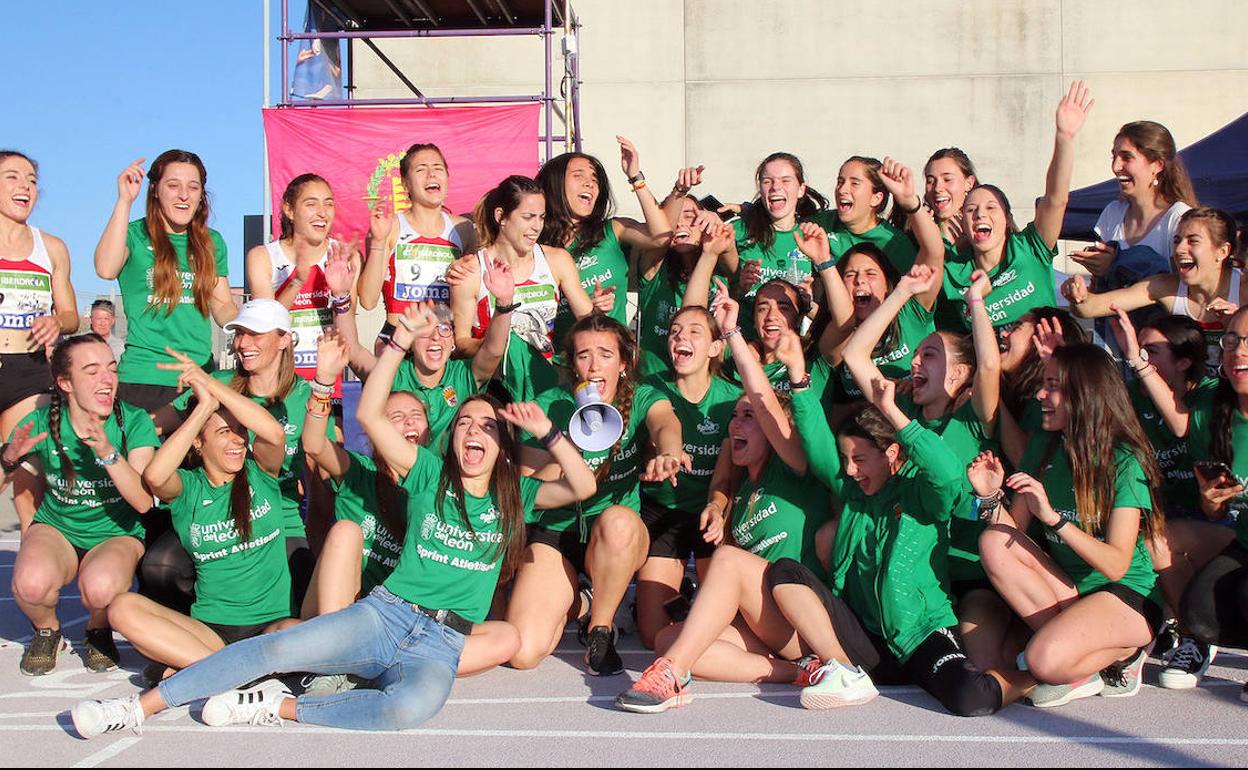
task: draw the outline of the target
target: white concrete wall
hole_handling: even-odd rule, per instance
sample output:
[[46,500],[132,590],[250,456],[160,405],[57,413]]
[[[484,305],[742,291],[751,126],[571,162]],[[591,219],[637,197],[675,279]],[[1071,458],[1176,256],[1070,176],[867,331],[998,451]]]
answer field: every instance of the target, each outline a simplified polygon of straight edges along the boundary
[[[1244,52],[1248,4],[1239,0],[883,0],[580,0],[574,4],[582,22],[583,135],[586,150],[605,160],[623,213],[638,214],[618,164],[613,135],[622,132],[637,143],[647,173],[660,197],[679,165],[706,164],[706,191],[728,201],[751,197],[753,168],[769,151],[789,150],[804,159],[811,184],[830,193],[840,163],[850,154],[891,155],[918,169],[934,149],[955,144],[970,153],[984,180],[998,184],[1010,195],[1020,221],[1027,221],[1040,194],[1053,139],[1053,111],[1071,79],[1088,79],[1097,104],[1079,140],[1074,180],[1076,188],[1108,178],[1110,144],[1120,124],[1145,117],[1168,125],[1181,147],[1194,142],[1248,110],[1248,58]],[[421,89],[432,95],[538,92],[543,75],[539,40],[408,40],[382,44]],[[356,76],[359,97],[401,96],[407,91],[377,59],[357,45]]]

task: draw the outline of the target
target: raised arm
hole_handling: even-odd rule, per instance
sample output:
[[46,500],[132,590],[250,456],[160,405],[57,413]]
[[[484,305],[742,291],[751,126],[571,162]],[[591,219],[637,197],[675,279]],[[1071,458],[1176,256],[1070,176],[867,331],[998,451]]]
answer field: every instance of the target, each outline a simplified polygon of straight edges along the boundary
[[984,299],[993,288],[985,270],[976,270],[971,277],[972,282],[963,295],[971,316],[972,336],[976,354],[976,369],[971,393],[973,406],[986,434],[990,436],[994,433],[1000,407],[1001,358],[996,332],[987,313]]
[[1084,81],[1075,81],[1071,85],[1067,94],[1059,104],[1056,114],[1056,132],[1054,150],[1046,176],[1046,187],[1044,196],[1037,203],[1034,221],[1038,232],[1050,248],[1055,248],[1060,235],[1064,214],[1068,203],[1075,149],[1074,144],[1076,135],[1085,122],[1087,115],[1095,103]]
[[150,463],[154,455],[154,448],[150,446],[138,447],[123,455],[113,447],[104,429],[104,420],[97,416],[92,416],[88,425],[87,435],[82,440],[91,449],[97,460],[104,460],[115,456],[115,460],[103,467],[124,499],[137,513],[144,514],[152,508],[153,501],[152,495],[143,484],[142,473]]
[[117,278],[129,255],[126,243],[128,225],[131,208],[140,191],[144,175],[143,164],[146,158],[139,158],[122,171],[117,180],[118,196],[111,215],[95,250],[94,261],[96,272],[103,280],[113,280]]
[[[922,199],[916,191],[913,172],[907,167],[887,156],[883,161],[880,172],[881,182],[894,199],[894,206],[907,214],[907,224],[917,241],[918,251],[914,265],[927,265],[938,275],[943,275],[945,255],[945,247],[940,229],[932,218],[931,214],[922,204]],[[916,299],[928,310],[932,309],[941,291],[941,283],[936,283],[933,287],[917,295]]]
[[682,302],[682,307],[706,307],[710,296],[715,269],[720,260],[733,243],[735,237],[733,228],[721,222],[714,215],[700,216],[695,222],[695,227],[702,226],[704,230],[701,252],[690,276]]
[[822,356],[834,366],[840,363],[844,344],[852,332],[854,312],[852,299],[836,266],[836,261],[832,259],[826,231],[819,224],[802,222],[794,234],[799,250],[811,260],[823,288],[830,315],[829,321],[819,340],[819,349]]
[[254,437],[251,446],[253,456],[262,469],[274,476],[279,474],[285,458],[286,434],[280,423],[260,405],[237,391],[224,381],[210,376],[195,362],[187,356],[167,347],[166,352],[176,360],[172,363],[158,363],[157,367],[163,370],[179,372],[179,387],[191,386],[198,397],[201,390],[211,395],[222,408],[231,413]]
[[1125,359],[1135,372],[1142,386],[1158,410],[1167,426],[1178,438],[1186,438],[1190,428],[1190,411],[1186,400],[1177,397],[1157,371],[1156,366],[1143,360],[1136,330],[1126,311],[1121,308],[1114,308],[1117,315],[1116,321],[1111,321],[1111,327],[1124,354]]
[[[453,322],[455,348],[461,353],[468,356],[474,356],[483,342],[473,337],[472,332],[477,320],[478,306],[478,296],[482,278],[477,254],[466,254],[451,265],[447,272],[447,281],[450,287],[450,296]],[[486,259],[490,258],[486,251]]]
[[163,501],[168,502],[182,493],[182,483],[177,471],[205,425],[221,406],[203,381],[196,379],[189,383],[198,401],[188,417],[158,448],[143,473],[143,480],[152,493]]
[[[798,475],[806,474],[807,457],[799,436],[782,408],[775,391],[757,357],[743,338],[737,325],[738,304],[730,296],[726,285],[721,281],[717,281],[718,290],[712,307],[712,311],[724,335],[728,339],[742,384],[754,410],[754,414],[772,447],[784,462]],[[787,367],[790,378],[803,384],[807,377],[800,337],[790,330],[783,333],[776,349],[777,358]]]
[[[642,211],[645,225],[626,218],[615,218],[610,223],[615,229],[615,235],[620,242],[636,250],[666,247],[673,231],[668,217],[643,179],[633,187]],[[633,179],[641,174],[639,155],[631,141],[622,136],[616,136],[621,152],[621,165],[627,179]]]
[[499,413],[503,418],[518,428],[543,440],[551,457],[562,471],[562,478],[545,481],[538,491],[534,506],[540,509],[548,509],[569,506],[593,496],[597,489],[594,473],[588,466],[579,450],[562,432],[555,429],[551,421],[537,404],[530,402],[517,402],[506,405]]
[[360,273],[358,291],[360,304],[367,310],[371,310],[378,306],[390,254],[397,239],[397,229],[396,214],[389,200],[380,200],[375,204],[371,213],[367,250],[367,257],[364,262]]
[[873,351],[904,305],[917,295],[926,291],[933,285],[940,286],[942,274],[934,272],[927,265],[915,265],[908,274],[902,277],[894,290],[875,311],[862,321],[844,346],[843,359],[863,393],[872,393],[873,382],[883,376],[873,359]]
[[[342,446],[328,437],[326,427],[330,412],[330,401],[325,397],[319,397],[314,393],[308,398],[301,438],[301,444],[306,456],[315,462],[317,467],[331,478],[341,479],[350,467],[350,456]],[[327,331],[318,342],[315,387],[332,391],[333,384],[348,360],[349,343],[338,331]]]
[[[479,385],[492,378],[506,353],[511,327],[511,308],[514,301],[514,277],[509,264],[495,260],[492,265],[488,265],[481,279],[486,288],[495,299],[495,318],[488,328],[479,348],[470,362],[475,382]],[[500,308],[507,311],[501,313]]]
[[438,322],[429,303],[408,305],[400,322],[396,324],[394,333],[382,351],[372,372],[364,385],[357,410],[357,419],[381,457],[401,476],[406,476],[416,461],[420,448],[406,440],[401,433],[385,416],[385,406],[399,365],[416,336],[430,333]]

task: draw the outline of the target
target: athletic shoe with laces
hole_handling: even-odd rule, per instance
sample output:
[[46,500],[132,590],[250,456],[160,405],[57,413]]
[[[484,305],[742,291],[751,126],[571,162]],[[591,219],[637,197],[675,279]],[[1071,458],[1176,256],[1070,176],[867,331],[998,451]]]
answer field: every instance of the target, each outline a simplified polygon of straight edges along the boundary
[[1143,670],[1147,654],[1142,647],[1130,659],[1113,664],[1107,667],[1099,673],[1105,685],[1100,696],[1111,698],[1130,697],[1138,694],[1142,686],[1143,678]]
[[810,684],[802,689],[800,696],[800,702],[803,707],[810,710],[819,710],[850,706],[862,705],[877,697],[879,693],[867,673],[857,666],[850,667],[831,659],[810,676]]
[[304,677],[301,683],[305,695],[313,697],[335,695],[343,692],[347,692],[357,688],[362,681],[354,675],[344,674],[337,675],[320,675]]
[[106,627],[99,629],[86,629],[85,636],[86,658],[85,662],[88,669],[94,672],[101,673],[119,669],[120,655],[113,638],[113,632],[111,628]]
[[1028,698],[1032,705],[1038,708],[1049,708],[1061,706],[1078,699],[1097,696],[1106,686],[1099,673],[1095,673],[1074,683],[1059,685],[1040,684],[1032,692]]
[[617,709],[637,713],[660,713],[672,708],[687,705],[693,700],[687,689],[692,677],[688,673],[682,678],[676,675],[673,663],[669,658],[661,657],[648,667],[630,689],[617,696],[614,703]]
[[236,724],[249,724],[255,726],[279,726],[283,723],[279,713],[281,702],[287,697],[293,697],[290,689],[283,683],[275,679],[268,679],[252,687],[236,689],[211,697],[206,701],[201,716],[206,725],[215,727]]
[[579,585],[578,596],[580,612],[577,617],[577,642],[583,646],[588,646],[588,636],[593,596],[592,586],[582,579]]
[[817,655],[812,654],[804,656],[793,663],[800,669],[792,684],[798,687],[808,687],[812,682],[812,676],[823,666],[823,662]]
[[1161,628],[1158,632],[1151,651],[1152,656],[1161,660],[1166,660],[1177,651],[1186,637],[1182,636],[1176,619],[1171,618],[1164,621]]
[[1168,665],[1159,673],[1159,683],[1162,688],[1178,690],[1195,688],[1207,671],[1217,654],[1217,647],[1204,644],[1190,637],[1185,636],[1169,660]]
[[20,660],[19,669],[23,675],[32,676],[40,676],[48,674],[53,671],[56,665],[57,658],[71,649],[70,643],[62,637],[61,631],[57,629],[38,628]]
[[587,638],[587,651],[585,657],[586,664],[591,674],[598,676],[610,676],[622,673],[624,669],[623,662],[615,647],[615,637],[613,629],[605,626],[597,626],[589,630]]
[[138,694],[122,698],[99,700],[81,701],[72,708],[71,716],[75,729],[82,738],[87,739],[97,737],[106,733],[130,729],[141,735],[144,715]]

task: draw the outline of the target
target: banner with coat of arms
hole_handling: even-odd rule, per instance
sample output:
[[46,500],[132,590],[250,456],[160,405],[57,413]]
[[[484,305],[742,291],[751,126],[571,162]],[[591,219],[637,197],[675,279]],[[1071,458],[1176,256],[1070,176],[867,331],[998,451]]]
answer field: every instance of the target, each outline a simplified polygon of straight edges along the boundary
[[480,198],[509,174],[534,175],[538,168],[538,103],[512,106],[444,108],[287,108],[262,110],[270,168],[274,237],[279,233],[282,194],[290,180],[304,173],[315,173],[326,179],[333,190],[336,206],[335,232],[347,239],[364,238],[369,228],[369,213],[378,200],[392,200],[399,211],[409,206],[399,174],[399,163],[408,146],[418,143],[436,143],[447,160],[450,178],[446,208],[453,214],[469,214]]

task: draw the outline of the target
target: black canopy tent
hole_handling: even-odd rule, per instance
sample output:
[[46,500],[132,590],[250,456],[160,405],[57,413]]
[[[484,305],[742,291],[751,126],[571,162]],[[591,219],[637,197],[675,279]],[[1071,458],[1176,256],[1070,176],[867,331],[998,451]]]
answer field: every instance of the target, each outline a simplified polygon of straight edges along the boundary
[[[1188,169],[1200,203],[1225,210],[1234,215],[1241,227],[1248,225],[1248,112],[1239,118],[1201,140],[1180,151],[1179,155]],[[1096,240],[1093,228],[1103,208],[1118,196],[1119,185],[1114,178],[1098,184],[1072,191],[1063,226],[1061,237],[1076,240]]]

